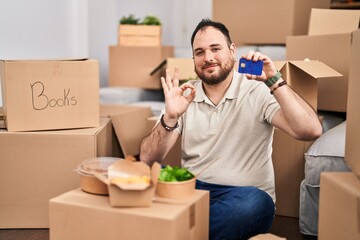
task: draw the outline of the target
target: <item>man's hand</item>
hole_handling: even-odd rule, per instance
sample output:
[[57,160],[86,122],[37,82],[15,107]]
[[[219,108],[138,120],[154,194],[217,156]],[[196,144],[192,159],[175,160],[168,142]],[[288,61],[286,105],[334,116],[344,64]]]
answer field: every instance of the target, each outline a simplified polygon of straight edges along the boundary
[[270,78],[274,76],[276,73],[277,72],[274,64],[271,59],[267,56],[262,54],[259,52],[255,52],[251,50],[246,55],[242,55],[242,57],[246,58],[247,60],[258,61],[263,61],[264,65],[263,66],[263,70],[261,75],[260,76],[248,74],[246,74],[247,79],[251,79],[259,81],[265,81]]
[[[185,83],[179,86],[179,80],[178,78],[179,74],[179,70],[176,66],[173,78],[171,78],[169,69],[166,69],[166,77],[161,77],[161,81],[165,98],[165,112],[166,110],[165,121],[170,125],[176,122],[179,118],[186,110],[195,97],[195,87],[189,83]],[[190,88],[190,93],[185,95],[184,96],[184,92]]]

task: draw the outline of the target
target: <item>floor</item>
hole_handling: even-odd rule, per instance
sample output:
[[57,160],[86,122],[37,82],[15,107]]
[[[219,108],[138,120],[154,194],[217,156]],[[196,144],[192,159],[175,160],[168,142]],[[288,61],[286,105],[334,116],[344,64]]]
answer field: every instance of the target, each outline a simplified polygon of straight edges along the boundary
[[[278,236],[286,238],[288,240],[316,240],[318,237],[311,236],[307,236],[303,235],[299,232],[298,219],[296,218],[292,218],[286,217],[276,216],[274,223],[270,232]],[[3,240],[49,240],[49,229],[0,229],[0,239]]]

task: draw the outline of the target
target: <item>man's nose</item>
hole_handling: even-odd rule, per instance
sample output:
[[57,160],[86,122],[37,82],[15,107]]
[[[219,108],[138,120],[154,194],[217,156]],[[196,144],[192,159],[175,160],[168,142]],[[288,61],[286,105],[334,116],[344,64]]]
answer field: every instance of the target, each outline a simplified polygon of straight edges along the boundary
[[212,62],[214,57],[214,55],[211,51],[207,50],[206,52],[205,50],[204,57],[204,61],[207,62]]

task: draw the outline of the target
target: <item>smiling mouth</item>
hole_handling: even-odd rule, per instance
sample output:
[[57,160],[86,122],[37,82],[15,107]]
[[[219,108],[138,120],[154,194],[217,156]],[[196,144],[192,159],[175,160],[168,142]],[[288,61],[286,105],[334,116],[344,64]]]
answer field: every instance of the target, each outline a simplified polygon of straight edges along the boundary
[[217,64],[208,64],[204,66],[203,67],[202,69],[206,70],[207,69],[211,69],[219,65]]

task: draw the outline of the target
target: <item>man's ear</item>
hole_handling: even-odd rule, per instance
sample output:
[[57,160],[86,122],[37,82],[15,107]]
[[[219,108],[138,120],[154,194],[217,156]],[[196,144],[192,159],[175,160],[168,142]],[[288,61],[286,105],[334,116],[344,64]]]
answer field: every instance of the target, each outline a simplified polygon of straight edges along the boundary
[[232,54],[232,58],[235,59],[236,55],[235,56],[236,46],[233,42],[232,45],[231,43],[229,50],[230,48],[230,53]]

